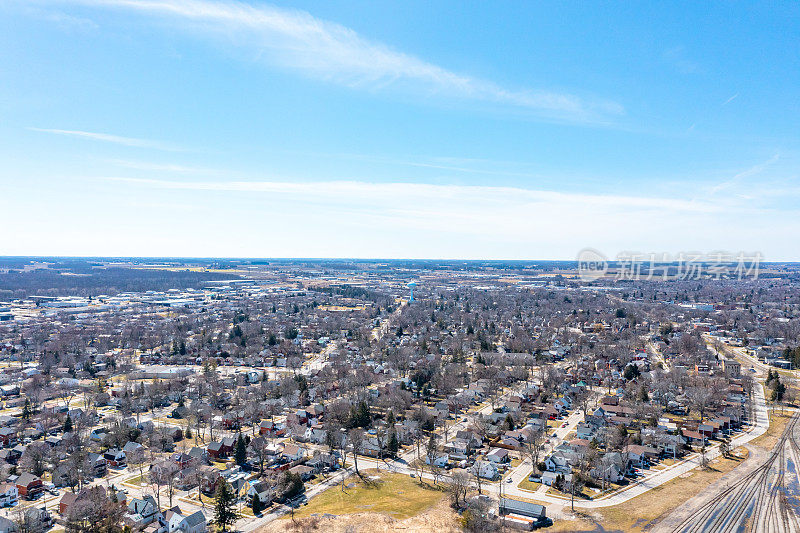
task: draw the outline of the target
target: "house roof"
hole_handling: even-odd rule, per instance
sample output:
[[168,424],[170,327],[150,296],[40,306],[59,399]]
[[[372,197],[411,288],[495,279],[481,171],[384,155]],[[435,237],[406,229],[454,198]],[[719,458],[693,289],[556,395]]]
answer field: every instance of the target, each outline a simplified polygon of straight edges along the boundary
[[186,523],[191,527],[198,525],[205,522],[206,519],[202,511],[197,511],[190,515],[185,518]]
[[26,472],[19,476],[19,477],[16,481],[17,486],[26,486],[26,487],[32,483],[37,481],[41,481],[39,477],[33,475],[33,474]]
[[523,501],[506,498],[501,498],[499,505],[499,507],[502,511],[514,513],[530,517],[542,517],[546,516],[546,508],[541,505]]

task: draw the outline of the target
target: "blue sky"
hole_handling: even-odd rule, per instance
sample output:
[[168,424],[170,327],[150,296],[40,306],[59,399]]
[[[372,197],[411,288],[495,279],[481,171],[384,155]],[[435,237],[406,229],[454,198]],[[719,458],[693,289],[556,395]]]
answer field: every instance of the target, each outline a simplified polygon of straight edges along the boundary
[[800,229],[800,9],[796,3],[396,2],[367,1],[271,3],[210,0],[13,0],[0,2],[0,177],[5,230],[0,233],[0,255],[176,255],[185,256],[571,259],[587,245],[605,252],[761,251],[768,260],[800,260],[797,236]]

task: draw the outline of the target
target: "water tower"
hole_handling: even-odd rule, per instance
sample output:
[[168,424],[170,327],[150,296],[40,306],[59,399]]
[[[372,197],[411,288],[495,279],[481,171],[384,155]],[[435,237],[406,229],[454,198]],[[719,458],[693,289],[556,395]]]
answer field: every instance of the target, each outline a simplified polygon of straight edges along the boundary
[[413,291],[416,286],[416,282],[411,282],[407,283],[407,287],[408,287],[410,291],[409,302],[413,302],[414,300]]

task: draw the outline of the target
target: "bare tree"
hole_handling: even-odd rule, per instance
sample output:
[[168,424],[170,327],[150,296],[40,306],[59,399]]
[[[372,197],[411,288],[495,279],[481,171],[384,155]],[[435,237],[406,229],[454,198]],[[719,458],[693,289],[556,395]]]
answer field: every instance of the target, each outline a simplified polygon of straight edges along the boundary
[[452,506],[456,509],[460,509],[463,503],[466,499],[467,494],[470,484],[468,475],[464,472],[456,472],[451,478],[449,486],[449,490]]
[[480,466],[479,461],[475,461],[475,463],[471,466],[469,472],[473,475],[478,490],[478,494],[482,494],[482,478],[480,470]]
[[525,456],[530,459],[533,471],[536,471],[540,455],[544,447],[546,434],[543,427],[531,430],[529,435],[522,444],[522,451]]
[[348,439],[352,450],[354,461],[355,470],[357,475],[361,476],[358,467],[358,454],[362,447],[364,441],[365,435],[363,429],[357,428],[353,428],[348,433]]

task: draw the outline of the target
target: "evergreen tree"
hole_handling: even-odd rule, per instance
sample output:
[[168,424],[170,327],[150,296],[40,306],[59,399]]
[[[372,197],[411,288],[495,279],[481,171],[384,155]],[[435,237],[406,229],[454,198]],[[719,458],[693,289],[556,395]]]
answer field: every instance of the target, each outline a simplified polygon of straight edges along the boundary
[[251,503],[251,507],[252,511],[255,516],[259,516],[263,509],[263,505],[258,496],[258,495],[254,494]]
[[394,429],[391,429],[389,440],[387,445],[387,449],[389,453],[392,457],[396,456],[399,450],[399,444],[396,433]]
[[30,418],[32,413],[31,414],[31,409],[29,399],[26,398],[24,406],[22,412],[22,419],[26,420]]
[[358,406],[357,417],[357,427],[366,427],[370,425],[371,421],[371,414],[368,406],[366,402],[362,401]]
[[242,434],[239,433],[236,445],[235,454],[235,459],[236,463],[240,466],[244,466],[246,464],[247,460],[246,444]]
[[216,490],[214,506],[214,522],[221,533],[227,533],[228,527],[234,524],[238,517],[235,508],[235,497],[228,482],[221,478]]
[[69,414],[68,414],[65,420],[63,428],[64,433],[68,433],[72,431],[73,427],[73,423],[71,418]]

